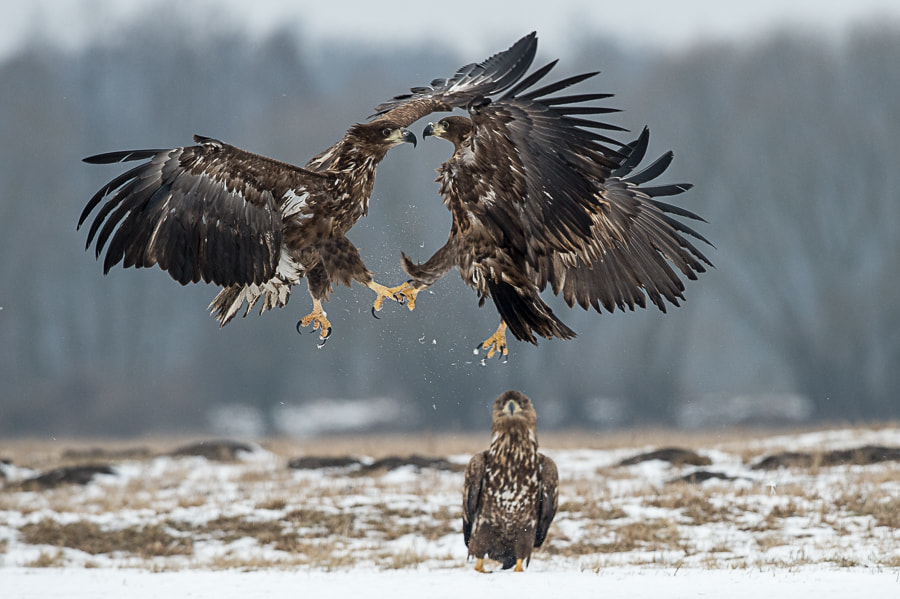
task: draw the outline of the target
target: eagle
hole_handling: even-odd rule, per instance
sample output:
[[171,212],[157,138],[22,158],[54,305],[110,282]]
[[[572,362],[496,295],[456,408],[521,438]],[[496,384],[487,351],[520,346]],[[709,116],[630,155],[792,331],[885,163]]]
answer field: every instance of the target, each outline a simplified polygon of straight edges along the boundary
[[469,462],[465,473],[463,499],[463,533],[469,557],[476,557],[475,571],[484,572],[483,561],[486,556],[502,563],[504,570],[514,566],[519,573],[530,563],[532,549],[542,546],[558,507],[558,471],[552,459],[538,452],[536,424],[537,416],[530,399],[520,391],[510,390],[501,394],[494,402],[492,417],[492,438],[490,448],[473,456]]
[[702,220],[698,215],[658,199],[690,190],[691,184],[645,185],[663,173],[674,158],[671,151],[639,170],[650,140],[647,127],[635,141],[620,143],[600,131],[626,131],[620,127],[590,117],[618,111],[595,103],[612,96],[604,93],[557,94],[598,74],[590,71],[536,87],[558,62],[553,61],[524,78],[497,99],[475,98],[467,104],[468,117],[453,114],[427,126],[422,133],[452,142],[453,155],[437,169],[441,196],[452,216],[448,241],[423,263],[415,263],[403,252],[402,266],[411,279],[397,288],[412,311],[417,295],[455,267],[466,284],[477,290],[480,306],[490,297],[501,319],[497,331],[475,349],[507,360],[507,329],[519,340],[537,344],[536,337],[570,339],[577,334],[559,319],[539,295],[549,286],[554,295],[561,295],[569,307],[593,308],[598,312],[647,307],[646,297],[664,313],[667,302],[678,306],[685,287],[677,271],[692,281],[712,264],[686,237],[709,241],[675,217]]
[[223,327],[246,305],[243,317],[259,302],[261,312],[287,304],[293,286],[306,278],[314,309],[296,325],[319,330],[321,348],[333,329],[322,306],[333,290],[332,283],[365,285],[377,294],[371,313],[381,310],[385,298],[405,302],[403,292],[377,283],[346,234],[367,211],[377,167],[390,149],[405,142],[416,144],[416,137],[406,127],[432,111],[448,111],[481,97],[499,93],[516,83],[530,68],[537,46],[534,32],[486,60],[461,67],[453,77],[433,80],[427,94],[414,94],[394,100],[363,123],[353,124],[339,141],[300,167],[242,150],[214,138],[194,136],[195,145],[166,149],[127,150],[100,154],[83,159],[86,163],[97,164],[144,161],[108,182],[88,201],[77,224],[79,229],[99,206],[87,233],[86,250],[94,243],[98,260],[105,247],[104,274],[117,264],[136,268],[158,266],[183,285],[202,281],[223,287],[208,308]]

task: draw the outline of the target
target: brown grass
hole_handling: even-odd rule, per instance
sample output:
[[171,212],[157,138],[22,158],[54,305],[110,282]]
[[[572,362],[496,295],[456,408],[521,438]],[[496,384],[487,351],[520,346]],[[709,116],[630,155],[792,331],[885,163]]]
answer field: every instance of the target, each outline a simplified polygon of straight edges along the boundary
[[120,552],[135,554],[142,557],[188,555],[193,554],[193,544],[190,538],[175,536],[159,525],[105,530],[93,522],[84,521],[62,524],[53,519],[46,518],[37,522],[24,525],[19,530],[24,543],[77,549],[93,555]]
[[[417,454],[429,456],[467,455],[487,447],[488,433],[471,435],[342,437],[304,441],[277,439],[263,443],[275,456],[195,470],[196,458],[157,462],[142,475],[125,481],[108,478],[85,487],[74,486],[30,493],[8,487],[0,489],[0,508],[33,520],[17,526],[9,540],[0,540],[0,554],[14,554],[22,544],[39,548],[39,555],[24,566],[57,567],[81,562],[86,568],[108,563],[98,556],[125,557],[149,570],[299,568],[338,570],[359,566],[387,569],[462,567],[464,551],[460,532],[462,474],[422,469],[414,477],[383,471],[348,476],[339,471],[313,473],[287,469],[288,460],[299,455],[384,457]],[[641,479],[640,469],[605,466],[578,477],[561,467],[560,508],[546,544],[534,553],[534,558],[589,570],[616,564],[651,566],[718,568],[795,568],[815,562],[835,567],[900,567],[896,530],[900,529],[900,500],[896,495],[900,465],[886,464],[870,468],[816,466],[759,473],[752,480],[657,484]],[[611,434],[541,434],[542,450],[549,454],[566,449],[627,449],[633,454],[664,446],[727,451],[749,464],[780,449],[769,443],[764,452],[755,443],[760,431],[689,433],[668,431],[628,431]],[[16,465],[48,469],[90,454],[64,453],[80,444],[12,442],[3,451]],[[185,443],[183,439],[110,444],[132,468]],[[845,550],[850,536],[863,540],[871,556]],[[454,537],[454,552],[437,555],[434,546]],[[710,527],[705,540],[692,533],[696,526]],[[92,560],[63,549],[76,549],[99,558]],[[691,469],[671,469],[669,480]],[[198,544],[208,544],[216,551],[195,551]],[[119,521],[133,523],[123,527],[97,523]],[[747,547],[759,548],[752,558],[744,557]],[[136,445],[149,448],[146,453],[128,450]],[[81,447],[107,447],[92,440]]]

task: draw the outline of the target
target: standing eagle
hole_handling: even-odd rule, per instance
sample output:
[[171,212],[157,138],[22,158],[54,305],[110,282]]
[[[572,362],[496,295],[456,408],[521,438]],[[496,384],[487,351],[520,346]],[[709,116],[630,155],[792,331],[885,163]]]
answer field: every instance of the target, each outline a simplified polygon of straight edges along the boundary
[[506,50],[479,63],[463,66],[452,78],[435,80],[426,95],[393,100],[391,109],[380,110],[372,121],[351,126],[344,137],[301,168],[245,151],[214,139],[195,136],[195,146],[105,153],[83,159],[94,164],[146,161],[111,180],[92,197],[79,218],[79,229],[96,207],[100,206],[88,231],[86,249],[96,240],[96,257],[105,249],[104,274],[120,261],[125,268],[159,266],[182,285],[202,280],[224,287],[208,307],[223,327],[247,304],[244,317],[258,301],[262,311],[286,305],[293,285],[306,277],[314,309],[297,324],[319,330],[322,344],[332,330],[321,303],[328,300],[334,281],[350,286],[354,280],[376,292],[373,312],[380,310],[385,297],[405,301],[404,294],[375,282],[346,233],[367,210],[378,164],[393,146],[417,140],[405,127],[434,110],[449,111],[475,98],[507,90],[529,70],[537,46],[533,33]]
[[556,466],[552,459],[538,452],[536,424],[537,416],[529,398],[518,391],[506,391],[494,402],[492,418],[492,441],[489,449],[473,456],[466,469],[463,498],[463,532],[469,555],[476,558],[476,570],[484,573],[483,560],[485,556],[501,562],[504,569],[515,566],[515,571],[524,571],[523,562],[528,565],[533,549],[542,545],[557,510],[558,500],[558,475]]
[[674,155],[670,151],[639,172],[634,172],[646,153],[649,137],[646,127],[637,140],[623,145],[596,130],[624,130],[588,117],[617,111],[591,104],[611,94],[592,93],[553,95],[598,73],[585,73],[532,89],[557,64],[555,60],[520,81],[499,99],[476,98],[467,105],[469,116],[449,116],[428,125],[423,134],[451,141],[454,154],[438,168],[440,192],[453,217],[448,242],[424,263],[414,263],[403,253],[403,267],[412,279],[398,288],[412,311],[416,295],[456,266],[465,282],[477,291],[481,305],[490,296],[501,318],[499,329],[480,346],[490,356],[507,356],[506,328],[518,339],[537,344],[536,337],[569,339],[576,336],[539,296],[548,285],[570,305],[609,311],[646,307],[646,295],[664,313],[667,301],[677,306],[685,288],[675,269],[691,280],[712,264],[685,238],[685,234],[710,243],[672,216],[703,220],[698,215],[656,199],[689,190],[690,184],[643,186],[666,170]]

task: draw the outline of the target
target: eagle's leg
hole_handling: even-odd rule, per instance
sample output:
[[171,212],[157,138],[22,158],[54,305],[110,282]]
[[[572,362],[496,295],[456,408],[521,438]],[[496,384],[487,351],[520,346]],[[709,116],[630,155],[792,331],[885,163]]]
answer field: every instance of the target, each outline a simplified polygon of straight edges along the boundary
[[488,572],[484,569],[483,562],[483,558],[477,558],[475,568],[474,566],[475,571],[482,573],[486,573]]
[[320,300],[313,298],[313,308],[312,312],[300,320],[297,324],[297,331],[312,324],[314,330],[319,330],[321,343],[319,345],[321,348],[332,332],[332,327],[323,308]]
[[381,311],[385,299],[391,299],[401,304],[411,299],[412,303],[409,309],[413,309],[415,299],[415,295],[409,296],[404,288],[409,285],[408,283],[395,287],[389,288],[372,280],[365,284],[376,293],[376,298],[374,302],[372,312],[374,317],[376,312]]
[[524,572],[523,564],[523,560],[521,559],[517,559],[515,565],[514,572]]
[[505,322],[501,320],[501,322],[494,334],[482,343],[479,349],[487,350],[487,359],[491,358],[496,354],[506,360],[508,356],[508,350],[506,338],[506,332],[507,326]]

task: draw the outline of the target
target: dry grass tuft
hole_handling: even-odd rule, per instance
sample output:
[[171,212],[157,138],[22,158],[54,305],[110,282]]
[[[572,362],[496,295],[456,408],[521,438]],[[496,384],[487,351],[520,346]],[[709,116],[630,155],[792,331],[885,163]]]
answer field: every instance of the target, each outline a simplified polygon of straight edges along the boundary
[[135,554],[142,557],[188,555],[193,554],[193,543],[190,538],[172,535],[159,525],[104,530],[98,524],[84,520],[66,524],[61,524],[52,518],[46,518],[34,523],[27,524],[19,529],[23,542],[30,544],[73,548],[93,555],[120,552]]

